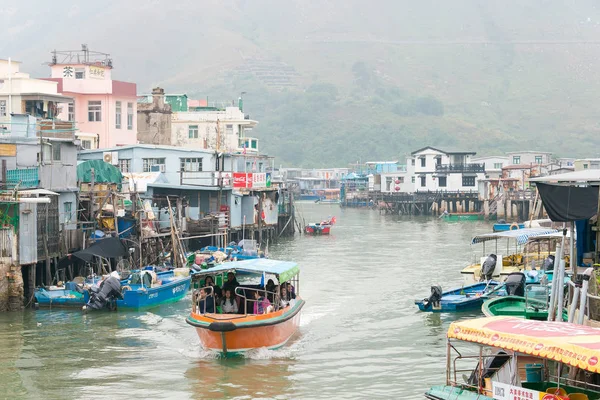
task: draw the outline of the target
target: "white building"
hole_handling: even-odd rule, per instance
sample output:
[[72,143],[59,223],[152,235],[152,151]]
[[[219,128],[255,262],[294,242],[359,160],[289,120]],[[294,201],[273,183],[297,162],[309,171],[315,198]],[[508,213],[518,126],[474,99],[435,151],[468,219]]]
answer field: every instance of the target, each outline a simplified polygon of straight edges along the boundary
[[244,113],[235,105],[222,110],[173,112],[171,123],[172,135],[171,143],[179,147],[192,148],[211,148],[231,152],[235,152],[244,147],[244,137],[246,140],[246,151],[258,153],[258,139],[246,137],[246,133],[259,123],[257,121],[246,119]]
[[589,169],[600,169],[600,158],[587,158],[585,159],[580,159],[574,160],[574,169],[575,171],[579,171]]
[[11,113],[18,114],[28,114],[40,119],[55,119],[61,111],[60,104],[72,101],[72,98],[58,94],[58,83],[49,81],[31,78],[29,74],[20,71],[20,62],[4,60],[0,60],[0,121],[9,123]]
[[486,177],[489,179],[501,178],[502,174],[502,168],[509,164],[509,157],[505,156],[488,156],[484,157],[475,157],[470,160],[474,163],[484,164]]
[[533,164],[544,165],[550,164],[552,161],[552,152],[534,151],[520,151],[518,152],[508,152],[509,161],[508,165],[529,165]]
[[414,186],[414,191],[441,191],[462,192],[477,191],[477,181],[481,179],[485,179],[485,165],[480,163],[472,163],[472,157],[477,153],[473,152],[456,151],[448,152],[428,146],[413,152],[407,160],[407,171]]

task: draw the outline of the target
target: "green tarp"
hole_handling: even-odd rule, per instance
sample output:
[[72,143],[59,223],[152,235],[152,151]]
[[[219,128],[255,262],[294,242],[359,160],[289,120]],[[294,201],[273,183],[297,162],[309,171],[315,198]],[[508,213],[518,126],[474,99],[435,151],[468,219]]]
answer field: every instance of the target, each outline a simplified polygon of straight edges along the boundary
[[95,176],[95,183],[110,183],[121,184],[123,179],[122,174],[118,168],[102,160],[90,160],[80,163],[77,167],[77,180],[80,182],[91,183],[91,172],[94,168]]

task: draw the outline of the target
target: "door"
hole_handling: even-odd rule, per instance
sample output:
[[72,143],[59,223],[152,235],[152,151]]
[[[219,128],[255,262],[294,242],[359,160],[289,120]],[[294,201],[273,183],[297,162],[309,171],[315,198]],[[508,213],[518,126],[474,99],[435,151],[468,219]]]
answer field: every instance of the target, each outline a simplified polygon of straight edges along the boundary
[[19,261],[21,265],[37,263],[37,204],[20,203],[19,206]]

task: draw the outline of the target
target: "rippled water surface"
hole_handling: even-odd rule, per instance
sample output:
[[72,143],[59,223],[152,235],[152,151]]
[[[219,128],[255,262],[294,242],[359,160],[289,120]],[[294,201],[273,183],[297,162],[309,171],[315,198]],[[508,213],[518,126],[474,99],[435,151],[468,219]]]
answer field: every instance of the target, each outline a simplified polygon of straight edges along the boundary
[[298,204],[307,222],[336,214],[337,223],[329,237],[298,237],[270,246],[271,258],[295,260],[302,266],[300,292],[306,300],[300,330],[285,348],[275,351],[258,350],[243,358],[221,359],[202,350],[195,331],[183,321],[188,311],[189,297],[178,303],[139,313],[130,312],[82,314],[77,311],[42,311],[0,315],[0,398],[107,398],[172,398],[183,399],[238,398],[378,398],[419,399],[428,386],[444,382],[445,332],[451,320],[471,315],[443,316],[419,312],[412,300],[428,295],[430,285],[441,283],[444,289],[461,284],[460,269],[473,259],[470,239],[474,234],[492,231],[487,223],[450,223],[434,219],[410,219],[379,215],[378,211],[342,209],[334,205]]

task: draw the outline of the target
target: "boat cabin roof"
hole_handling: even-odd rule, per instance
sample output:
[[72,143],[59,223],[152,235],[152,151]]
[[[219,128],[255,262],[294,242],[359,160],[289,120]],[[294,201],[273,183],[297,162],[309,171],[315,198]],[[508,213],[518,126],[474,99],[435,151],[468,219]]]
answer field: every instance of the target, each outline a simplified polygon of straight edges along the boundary
[[294,262],[284,261],[262,258],[248,260],[227,262],[205,270],[203,270],[197,274],[198,276],[213,275],[216,273],[232,272],[241,271],[255,273],[265,273],[277,275],[280,283],[286,282],[299,273],[299,266]]
[[600,329],[587,326],[563,322],[553,322],[529,320],[524,320],[520,318],[501,316],[465,320],[454,322],[450,325],[447,335],[448,338],[495,347],[559,362],[595,373],[600,373]]
[[559,231],[555,229],[545,228],[524,228],[522,229],[510,230],[506,231],[484,234],[478,235],[473,238],[471,244],[475,244],[484,242],[492,240],[496,240],[504,238],[509,239],[515,239],[520,246],[526,243],[530,237],[552,234]]

